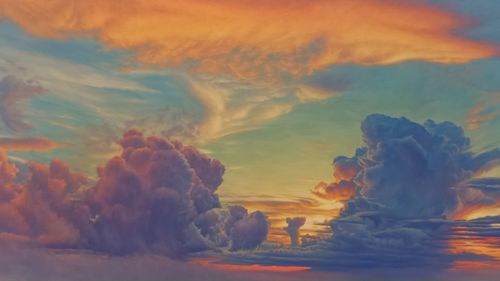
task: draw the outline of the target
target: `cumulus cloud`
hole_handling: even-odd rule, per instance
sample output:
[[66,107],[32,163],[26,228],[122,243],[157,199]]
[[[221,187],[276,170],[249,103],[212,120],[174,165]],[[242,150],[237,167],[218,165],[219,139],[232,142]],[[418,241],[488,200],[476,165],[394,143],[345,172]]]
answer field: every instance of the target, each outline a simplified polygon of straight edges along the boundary
[[365,153],[365,149],[358,149],[355,156],[351,158],[343,156],[340,156],[334,159],[333,164],[333,174],[334,182],[328,184],[324,182],[321,182],[313,188],[312,193],[317,196],[324,199],[335,200],[341,202],[345,202],[353,196],[355,191],[356,185],[353,181],[353,179],[362,168],[358,162],[358,157]]
[[[351,249],[362,252],[367,263],[383,263],[383,259],[370,261],[369,256],[376,253],[390,261],[398,255],[391,254],[392,250],[403,256],[399,261],[427,262],[435,257],[442,256],[442,262],[447,260],[437,247],[446,227],[446,216],[451,217],[454,213],[470,206],[475,201],[466,199],[464,193],[458,192],[455,187],[490,168],[500,157],[497,149],[477,154],[470,152],[471,144],[461,128],[450,122],[437,123],[430,120],[421,125],[404,118],[394,118],[379,114],[372,114],[364,120],[361,127],[366,148],[359,149],[355,157],[360,168],[357,173],[349,174],[351,182],[355,184],[356,191],[346,204],[339,217],[331,222],[334,234],[333,245],[339,249]],[[422,260],[418,257],[427,257],[426,261]]]
[[249,214],[245,208],[237,206],[229,208],[230,217],[225,226],[226,231],[229,235],[231,239],[231,250],[253,249],[260,245],[267,237],[269,225],[267,218],[262,212],[256,211]]
[[[453,187],[480,174],[489,168],[500,159],[500,155],[496,149],[475,155],[470,150],[470,141],[464,134],[462,129],[450,122],[436,123],[430,120],[421,125],[404,118],[393,118],[378,114],[367,116],[362,125],[363,139],[366,145],[366,151],[357,157],[357,161],[362,168],[352,179],[359,190],[359,195],[354,196],[354,199],[369,200],[378,203],[382,211],[404,217],[439,216],[452,213],[457,210],[458,194]],[[353,200],[346,205],[345,213],[363,211],[371,211],[372,204],[359,205]]]
[[299,231],[301,227],[305,224],[307,218],[303,217],[297,217],[293,218],[286,218],[287,227],[283,229],[289,234],[291,243],[291,247],[295,247],[299,245],[299,241],[300,235]]
[[29,166],[30,176],[24,183],[16,183],[15,178],[18,171],[16,167],[8,161],[4,154],[2,158],[2,177],[4,181],[2,185],[2,197],[0,203],[0,232],[3,237],[9,237],[24,241],[31,241],[42,245],[58,247],[76,244],[81,238],[78,226],[73,223],[77,209],[70,195],[76,192],[86,181],[86,177],[81,174],[71,172],[68,166],[61,161],[55,160],[48,165],[33,163]]
[[30,129],[31,125],[25,120],[23,114],[26,100],[42,94],[47,91],[35,81],[31,80],[26,81],[12,75],[10,75],[2,78],[0,82],[0,118],[5,128],[12,132],[16,132]]
[[45,137],[32,137],[20,138],[4,137],[0,137],[0,150],[15,151],[48,151],[59,148],[65,145],[53,141]]
[[[349,183],[350,196],[339,196],[338,185],[333,184],[331,189],[322,189],[323,194],[333,194],[344,199],[344,207],[338,216],[331,221],[332,238],[305,239],[305,245],[296,250],[272,249],[265,250],[244,261],[249,263],[261,258],[273,264],[288,263],[306,265],[327,270],[347,270],[359,268],[402,267],[448,267],[465,262],[498,262],[499,257],[497,249],[499,217],[491,217],[486,220],[455,221],[457,213],[498,205],[498,178],[481,179],[476,177],[497,165],[500,158],[499,149],[494,149],[480,153],[471,153],[471,143],[460,127],[450,122],[437,123],[430,120],[421,125],[404,118],[395,118],[379,114],[371,114],[361,124],[362,135],[365,146],[358,149],[353,157],[336,157],[333,172],[335,181]],[[480,247],[461,247],[472,238]],[[474,237],[466,237],[472,231]]]
[[[94,186],[90,187],[85,175],[73,172],[63,161],[54,160],[48,165],[33,163],[29,164],[29,177],[24,181],[16,181],[17,167],[9,161],[4,152],[0,157],[1,197],[0,206],[0,235],[6,239],[14,239],[50,247],[63,248],[82,248],[114,254],[124,254],[152,252],[178,257],[186,253],[208,249],[214,246],[226,246],[223,242],[210,243],[211,239],[205,226],[196,222],[210,219],[211,212],[221,207],[216,191],[222,182],[224,167],[220,161],[208,157],[193,147],[184,145],[179,142],[153,136],[147,137],[137,130],[128,130],[119,142],[123,153],[114,157],[98,170],[98,178]],[[248,214],[244,208],[244,216],[232,216],[226,227],[232,250],[256,248],[266,238],[268,225],[265,216],[259,212]]]

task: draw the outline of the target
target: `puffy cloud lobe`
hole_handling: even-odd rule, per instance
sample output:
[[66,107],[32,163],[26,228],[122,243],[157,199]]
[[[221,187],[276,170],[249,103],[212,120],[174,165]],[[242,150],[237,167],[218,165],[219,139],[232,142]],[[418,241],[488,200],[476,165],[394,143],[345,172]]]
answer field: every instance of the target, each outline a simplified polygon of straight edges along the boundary
[[287,225],[288,226],[283,229],[290,235],[291,247],[295,247],[299,245],[299,240],[300,236],[299,232],[300,228],[304,225],[306,221],[306,217],[296,217],[292,218],[286,218]]
[[321,182],[317,185],[316,185],[312,191],[313,194],[319,197],[324,199],[335,200],[340,202],[344,202],[348,200],[353,196],[355,191],[356,185],[351,181],[343,180],[337,183],[332,183],[328,184],[324,182]]
[[[64,162],[53,160],[49,166],[31,162],[29,178],[24,182],[16,183],[17,167],[9,162],[5,153],[0,154],[1,199],[0,204],[0,236],[36,242],[42,245],[53,247],[85,248],[115,254],[125,254],[152,251],[176,257],[188,252],[202,250],[217,246],[226,246],[229,239],[222,224],[224,240],[216,241],[215,234],[210,235],[211,220],[218,222],[225,211],[217,209],[221,206],[215,191],[222,182],[224,167],[219,161],[208,158],[193,147],[185,146],[179,142],[157,137],[145,137],[137,130],[126,131],[120,143],[123,149],[121,155],[113,157],[107,164],[98,169],[98,179],[93,188],[84,187],[86,180],[84,175],[72,172]],[[244,216],[233,216],[228,229],[236,250],[255,248],[264,240],[267,232],[267,222],[264,215],[258,212],[248,215],[245,210]]]
[[[359,199],[368,198],[372,201],[384,207],[384,211],[404,217],[437,216],[451,213],[457,209],[458,195],[454,187],[487,169],[500,158],[497,149],[475,155],[470,152],[470,140],[464,136],[463,130],[450,122],[436,123],[430,120],[422,126],[405,118],[393,118],[378,114],[374,114],[367,117],[362,124],[363,139],[367,147],[366,154],[357,156],[357,160],[362,168],[353,180],[360,189],[360,196],[354,196]],[[367,211],[371,208],[356,207],[355,200],[346,205],[346,212]]]
[[[196,231],[191,225],[198,214],[220,206],[219,200],[215,193],[222,180],[224,168],[219,161],[210,159],[199,153],[195,148],[183,146],[180,142],[172,142],[163,138],[151,137],[145,138],[140,131],[129,130],[120,142],[123,148],[122,155],[115,157],[99,170],[99,180],[94,188],[89,190],[87,200],[93,216],[97,218],[94,224],[94,235],[90,241],[91,248],[118,253],[126,253],[153,249],[176,255],[183,252],[187,246],[192,247],[193,239],[202,241],[201,237],[196,238]],[[201,248],[207,247],[199,243]]]
[[[48,165],[34,163],[30,164],[30,178],[23,184],[12,183],[17,171],[10,167],[4,156],[1,165],[4,172],[6,167],[11,171],[6,183],[1,184],[2,193],[9,192],[8,197],[4,196],[0,202],[0,232],[3,234],[7,233],[21,240],[31,240],[43,245],[56,247],[74,245],[79,242],[81,237],[77,224],[77,220],[74,216],[78,211],[78,207],[69,195],[77,191],[86,181],[86,177],[78,173],[73,173],[65,163],[55,160]],[[7,184],[11,187],[9,191]]]
[[31,125],[24,120],[23,119],[23,114],[24,102],[29,98],[43,94],[46,90],[35,81],[31,80],[25,81],[13,75],[3,77],[0,83],[0,118],[3,124],[9,131],[14,132],[31,129]]
[[333,172],[334,182],[328,184],[324,182],[321,182],[313,188],[312,193],[320,198],[342,202],[349,200],[354,194],[356,190],[356,185],[354,182],[354,177],[358,174],[361,168],[357,158],[365,153],[365,149],[358,149],[355,156],[350,158],[344,156],[340,156],[334,159],[333,164]]
[[256,211],[249,214],[245,214],[241,219],[237,219],[231,226],[229,229],[231,241],[231,250],[253,249],[260,245],[267,237],[269,225],[267,218],[261,211]]

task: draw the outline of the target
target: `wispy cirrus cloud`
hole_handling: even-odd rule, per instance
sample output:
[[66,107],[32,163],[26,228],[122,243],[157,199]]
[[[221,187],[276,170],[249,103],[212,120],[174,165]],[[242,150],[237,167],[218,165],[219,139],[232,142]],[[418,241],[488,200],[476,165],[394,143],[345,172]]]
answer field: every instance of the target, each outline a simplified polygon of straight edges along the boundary
[[96,39],[108,48],[129,51],[134,57],[123,63],[133,71],[146,68],[157,70],[173,69],[178,73],[187,73],[188,93],[193,95],[205,108],[205,118],[196,121],[192,129],[201,141],[213,140],[228,135],[261,127],[271,121],[290,112],[296,104],[329,99],[339,92],[305,83],[300,79],[332,65],[355,64],[368,66],[393,64],[408,61],[423,61],[448,64],[461,63],[496,56],[499,50],[496,46],[466,38],[457,34],[469,27],[470,19],[425,2],[372,0],[366,1],[327,1],[323,0],[305,1],[253,1],[197,0],[161,2],[155,1],[128,1],[126,5],[118,5],[112,1],[55,1],[42,5],[30,0],[17,1],[3,0],[0,4],[3,16],[36,36],[57,40],[84,38]]
[[0,82],[0,118],[4,126],[11,132],[15,132],[28,130],[32,127],[28,122],[23,119],[24,109],[26,102],[31,98],[45,93],[46,91],[37,81],[31,80],[26,81],[13,75],[9,75],[2,78]]
[[498,117],[498,110],[495,109],[500,103],[500,93],[493,93],[488,98],[483,101],[479,101],[472,107],[467,111],[467,116],[465,121],[467,130],[474,130],[480,128],[483,124],[491,121]]
[[271,79],[282,76],[300,76],[333,64],[344,64],[381,65],[413,60],[420,60],[442,63],[461,63],[496,55],[498,50],[494,46],[460,37],[453,32],[467,26],[469,19],[422,2],[373,0],[367,1],[327,1],[323,0],[290,2],[284,1],[211,1],[196,0],[159,2],[155,1],[128,1],[126,6],[112,1],[53,1],[42,5],[35,1],[28,0],[18,1],[3,0],[0,5],[2,12],[0,16],[7,17],[33,34],[54,39],[79,37],[94,37],[110,47],[135,51],[135,59],[141,63],[165,67],[185,66],[198,73],[229,74],[243,80]]

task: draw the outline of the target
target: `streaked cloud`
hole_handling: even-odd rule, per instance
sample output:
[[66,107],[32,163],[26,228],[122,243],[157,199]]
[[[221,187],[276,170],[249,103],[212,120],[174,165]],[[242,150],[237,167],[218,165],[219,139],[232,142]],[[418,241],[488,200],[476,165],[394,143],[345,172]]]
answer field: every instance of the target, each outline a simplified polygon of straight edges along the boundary
[[479,101],[472,107],[467,111],[467,116],[465,121],[467,130],[473,130],[478,129],[482,125],[497,118],[498,114],[497,106],[500,104],[500,93],[494,93],[489,96],[485,101]]
[[445,10],[421,2],[407,1],[360,0],[314,1],[233,1],[220,0],[214,1],[193,0],[183,1],[128,1],[126,5],[110,1],[53,1],[41,4],[31,0],[3,0],[0,5],[1,14],[35,35],[53,39],[88,37],[96,38],[111,48],[118,48],[134,51],[137,62],[163,67],[186,67],[198,73],[229,74],[242,80],[274,79],[286,76],[301,76],[333,64],[345,64],[380,65],[415,60],[421,60],[440,63],[464,63],[473,60],[495,56],[498,50],[494,46],[457,36],[456,31],[467,27],[471,20]]
[[45,137],[27,137],[23,138],[5,137],[0,137],[0,150],[15,151],[26,151],[30,152],[37,151],[48,151],[66,146],[64,145],[66,144],[58,143]]

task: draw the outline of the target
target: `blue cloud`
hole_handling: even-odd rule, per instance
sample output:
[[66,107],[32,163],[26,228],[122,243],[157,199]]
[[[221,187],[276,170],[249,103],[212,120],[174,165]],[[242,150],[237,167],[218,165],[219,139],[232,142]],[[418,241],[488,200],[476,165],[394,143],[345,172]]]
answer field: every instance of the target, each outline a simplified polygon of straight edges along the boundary
[[[469,230],[476,233],[474,237],[498,237],[500,217],[493,217],[486,220],[458,221],[450,219],[455,213],[472,204],[479,204],[478,199],[498,200],[484,193],[472,200],[469,194],[456,187],[466,184],[479,187],[498,185],[499,179],[473,179],[473,177],[494,166],[500,158],[497,149],[477,154],[471,152],[471,143],[461,128],[450,122],[437,123],[429,119],[422,125],[403,118],[395,118],[380,114],[371,114],[363,121],[361,127],[364,146],[358,150],[353,158],[337,157],[334,163],[357,162],[360,168],[354,173],[341,172],[342,164],[335,170],[343,180],[352,182],[355,186],[355,192],[337,218],[331,221],[332,238],[324,239],[295,250],[269,248],[258,252],[252,257],[229,257],[235,262],[254,262],[259,259],[274,264],[298,264],[312,266],[319,269],[336,270],[388,267],[393,268],[423,266],[435,268],[446,268],[458,260],[495,260],[495,258],[481,253],[467,252],[456,254],[452,248],[454,239],[468,239]],[[465,231],[457,230],[460,225]],[[486,245],[493,248],[498,245]]]

